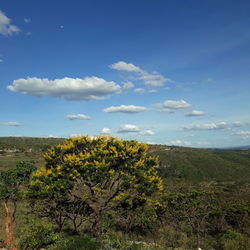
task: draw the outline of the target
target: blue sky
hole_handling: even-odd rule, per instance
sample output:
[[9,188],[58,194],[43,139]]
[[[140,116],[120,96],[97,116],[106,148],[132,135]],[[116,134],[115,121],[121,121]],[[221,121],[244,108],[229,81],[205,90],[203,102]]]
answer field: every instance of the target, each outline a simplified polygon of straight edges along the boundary
[[0,136],[68,137],[73,135],[84,134],[93,136],[103,134],[152,143],[198,147],[226,147],[250,144],[250,2],[246,0],[232,1],[228,0],[206,1],[130,0],[126,1],[114,0],[76,1],[56,0],[52,1],[14,0],[2,0],[0,7]]

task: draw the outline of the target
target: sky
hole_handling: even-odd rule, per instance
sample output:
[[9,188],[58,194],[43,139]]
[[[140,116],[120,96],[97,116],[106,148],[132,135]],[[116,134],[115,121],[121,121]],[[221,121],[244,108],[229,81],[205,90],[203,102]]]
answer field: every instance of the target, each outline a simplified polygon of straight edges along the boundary
[[62,137],[66,138],[77,135],[109,135],[128,140],[133,139],[147,143],[199,147],[228,147],[250,145],[250,0],[211,0],[207,1],[193,0],[181,0],[177,1],[165,0],[84,0],[42,0],[1,0],[0,7],[0,136]]

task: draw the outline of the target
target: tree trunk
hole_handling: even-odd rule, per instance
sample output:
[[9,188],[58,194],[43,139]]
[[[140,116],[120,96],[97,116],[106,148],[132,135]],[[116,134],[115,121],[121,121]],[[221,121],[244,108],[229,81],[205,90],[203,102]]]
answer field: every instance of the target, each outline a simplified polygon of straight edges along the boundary
[[14,246],[13,229],[13,217],[12,217],[13,215],[11,209],[5,201],[4,204],[6,213],[6,217],[5,228],[7,240],[6,242],[10,247],[11,250],[16,250],[18,249]]
[[91,230],[95,237],[99,238],[100,237],[102,232],[101,233],[102,227],[102,220],[101,222],[102,218],[100,211],[99,213],[95,213],[94,222],[92,225],[92,230]]

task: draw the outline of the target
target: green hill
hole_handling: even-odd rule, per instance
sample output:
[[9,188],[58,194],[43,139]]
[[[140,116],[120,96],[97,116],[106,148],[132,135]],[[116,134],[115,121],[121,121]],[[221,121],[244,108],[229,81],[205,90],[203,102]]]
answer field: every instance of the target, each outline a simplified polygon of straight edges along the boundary
[[233,181],[237,180],[244,181],[249,181],[250,177],[250,151],[246,150],[231,150],[211,149],[213,150],[182,147],[152,146],[150,150],[152,154],[159,156],[160,162],[160,170],[163,176],[167,178],[169,177],[182,178],[187,180],[198,181],[214,180],[221,181]]

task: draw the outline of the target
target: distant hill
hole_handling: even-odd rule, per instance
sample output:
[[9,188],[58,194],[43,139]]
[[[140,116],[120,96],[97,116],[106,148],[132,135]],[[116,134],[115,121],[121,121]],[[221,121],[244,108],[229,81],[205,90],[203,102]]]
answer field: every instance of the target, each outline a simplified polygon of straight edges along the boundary
[[186,147],[164,146],[154,145],[156,146],[151,146],[150,150],[151,154],[158,155],[160,162],[160,171],[165,178],[170,178],[183,179],[193,181],[206,181],[210,180],[223,181],[250,181],[250,151],[246,150],[240,150],[204,149],[190,148]]
[[18,151],[30,151],[30,149],[38,151],[44,151],[51,146],[61,143],[66,139],[60,138],[46,138],[26,137],[0,137],[0,150],[3,150],[8,149],[12,150],[16,149]]
[[235,150],[250,150],[250,145],[245,145],[247,146],[240,146],[234,147],[226,148],[224,149]]

